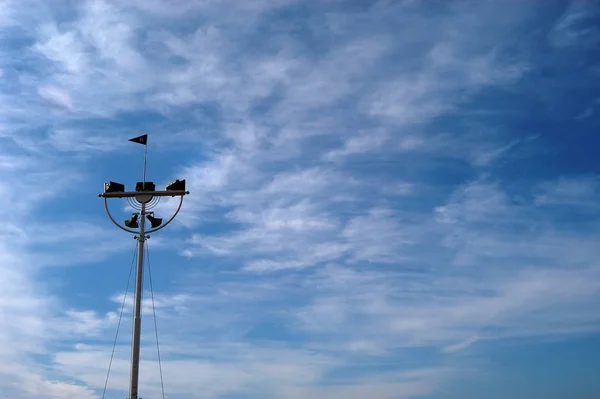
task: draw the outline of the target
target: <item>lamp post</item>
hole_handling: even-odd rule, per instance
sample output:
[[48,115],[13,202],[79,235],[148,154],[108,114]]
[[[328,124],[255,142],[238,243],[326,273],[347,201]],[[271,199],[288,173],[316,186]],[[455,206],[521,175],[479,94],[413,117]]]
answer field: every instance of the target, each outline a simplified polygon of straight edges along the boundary
[[[137,183],[135,191],[126,191],[123,184],[112,182],[105,183],[104,192],[98,195],[104,199],[105,210],[109,218],[117,227],[134,235],[138,242],[137,246],[138,252],[137,263],[132,346],[129,399],[138,399],[138,391],[141,324],[141,309],[143,282],[143,260],[145,240],[149,238],[148,234],[155,232],[165,227],[172,221],[180,211],[183,201],[183,197],[190,193],[185,188],[185,180],[176,180],[166,186],[165,190],[156,192],[154,183],[145,181]],[[129,204],[136,212],[132,214],[132,217],[124,222],[125,227],[116,221],[109,210],[108,200],[116,198],[125,198]],[[158,203],[162,197],[179,197],[180,201],[174,214],[163,224],[161,218],[155,218],[152,210]],[[146,219],[150,222],[150,229],[146,229],[145,223]]]

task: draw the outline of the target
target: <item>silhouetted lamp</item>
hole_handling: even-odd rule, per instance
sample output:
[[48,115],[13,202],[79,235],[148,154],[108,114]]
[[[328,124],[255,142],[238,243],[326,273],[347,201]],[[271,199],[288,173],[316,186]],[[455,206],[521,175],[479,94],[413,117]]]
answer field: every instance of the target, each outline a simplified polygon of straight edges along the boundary
[[151,225],[152,228],[156,228],[160,226],[162,223],[162,218],[156,218],[151,215],[148,215],[146,216]]
[[125,226],[126,226],[130,228],[137,228],[139,227],[138,220],[138,214],[133,214],[131,218],[124,221],[126,222],[124,222]]
[[139,192],[150,191],[155,191],[155,184],[152,182],[137,182],[136,185],[135,191]]
[[181,180],[178,179],[170,183],[166,186],[166,190],[169,191],[185,191],[185,179]]
[[122,184],[111,181],[104,184],[104,191],[105,193],[118,192],[124,192],[126,187]]

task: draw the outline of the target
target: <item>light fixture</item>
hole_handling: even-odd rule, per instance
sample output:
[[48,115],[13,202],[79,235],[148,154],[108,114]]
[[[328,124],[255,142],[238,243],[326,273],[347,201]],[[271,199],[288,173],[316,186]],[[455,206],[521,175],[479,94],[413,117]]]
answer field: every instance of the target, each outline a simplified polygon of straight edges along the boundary
[[156,228],[160,226],[162,223],[162,218],[156,218],[151,215],[148,215],[146,216],[151,225],[152,228]]
[[124,192],[126,187],[122,184],[111,181],[110,182],[104,183],[104,191],[105,193],[118,192]]
[[138,216],[137,214],[133,214],[132,217],[124,222],[125,226],[129,227],[130,228],[137,228],[139,227],[138,220]]
[[137,182],[136,185],[135,191],[139,192],[150,191],[155,191],[155,184],[152,182]]
[[166,190],[169,191],[185,191],[185,179],[181,180],[178,179],[170,183],[166,186]]

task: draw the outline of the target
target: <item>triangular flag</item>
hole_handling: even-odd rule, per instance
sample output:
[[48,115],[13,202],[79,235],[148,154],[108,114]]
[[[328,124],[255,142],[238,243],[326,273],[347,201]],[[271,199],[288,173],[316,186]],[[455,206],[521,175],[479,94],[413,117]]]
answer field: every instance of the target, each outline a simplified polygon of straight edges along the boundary
[[145,145],[147,144],[147,139],[148,135],[146,134],[144,134],[144,135],[127,140],[129,141]]

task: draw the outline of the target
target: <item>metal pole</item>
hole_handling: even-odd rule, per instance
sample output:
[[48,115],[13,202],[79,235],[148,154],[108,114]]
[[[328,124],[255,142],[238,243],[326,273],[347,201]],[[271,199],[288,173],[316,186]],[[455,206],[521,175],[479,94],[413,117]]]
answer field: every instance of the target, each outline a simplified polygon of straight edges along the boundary
[[145,190],[146,176],[146,172],[147,154],[147,145],[145,145],[144,148],[144,158],[143,175],[143,186]]
[[135,307],[134,312],[133,337],[132,342],[132,357],[130,378],[131,378],[130,384],[129,399],[138,399],[138,389],[140,350],[141,322],[141,310],[143,287],[143,263],[145,236],[145,203],[142,203],[140,212],[139,225],[138,248],[138,260],[136,278]]

